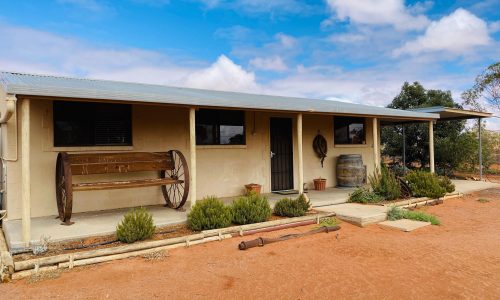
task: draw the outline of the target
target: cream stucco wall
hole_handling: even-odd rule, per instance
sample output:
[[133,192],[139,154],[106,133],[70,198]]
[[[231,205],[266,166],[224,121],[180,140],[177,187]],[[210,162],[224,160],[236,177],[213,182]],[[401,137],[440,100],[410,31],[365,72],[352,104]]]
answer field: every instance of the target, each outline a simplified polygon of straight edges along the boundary
[[[31,121],[31,217],[57,215],[55,195],[55,172],[56,156],[59,151],[158,151],[178,149],[188,158],[189,148],[188,109],[166,106],[142,105],[133,105],[133,147],[113,147],[53,148],[52,101],[46,100],[33,100],[30,105]],[[246,146],[197,146],[197,199],[208,195],[231,196],[243,194],[245,184],[253,182],[263,184],[263,192],[270,192],[270,143],[269,122],[271,117],[288,117],[293,119],[294,147],[294,180],[296,189],[298,184],[296,126],[296,114],[246,111]],[[333,116],[304,115],[303,123],[304,181],[312,187],[312,180],[320,176],[327,179],[327,186],[335,186],[335,163],[339,154],[361,153],[370,174],[373,170],[373,157],[371,119],[367,119],[366,137],[367,141],[366,145],[350,146],[334,146],[333,135]],[[159,186],[133,189],[74,192],[73,212],[92,211],[164,203]],[[20,156],[18,161],[6,162],[7,172],[7,201],[8,219],[19,219],[21,215],[21,175]],[[5,157],[14,157],[16,150],[16,118],[12,117],[2,135],[2,145]],[[84,176],[75,176],[75,181],[102,181],[157,176],[153,173],[123,174]],[[318,131],[328,140],[328,154],[323,169],[312,148],[312,142]],[[23,143],[20,139],[17,148]]]

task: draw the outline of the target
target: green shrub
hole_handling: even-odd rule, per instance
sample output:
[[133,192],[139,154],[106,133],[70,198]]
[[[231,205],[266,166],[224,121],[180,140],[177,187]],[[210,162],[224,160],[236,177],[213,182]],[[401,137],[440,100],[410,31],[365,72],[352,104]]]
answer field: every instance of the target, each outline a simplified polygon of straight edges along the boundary
[[385,199],[384,198],[374,192],[373,192],[366,188],[358,188],[352,192],[349,196],[349,202],[362,203],[376,203],[380,202]]
[[238,224],[248,224],[262,222],[266,221],[271,215],[272,211],[267,198],[258,194],[254,193],[250,193],[246,196],[241,197],[233,202],[231,206],[232,214],[232,219],[233,223]]
[[402,219],[404,218],[404,214],[405,210],[395,206],[392,206],[388,212],[387,215],[387,219],[393,221],[397,220]]
[[398,207],[393,207],[389,210],[388,215],[388,219],[391,220],[408,219],[418,221],[429,222],[433,225],[441,225],[440,221],[437,217],[433,216],[421,211],[410,211],[402,209]]
[[334,217],[329,217],[321,219],[319,223],[319,227],[331,227],[339,224],[339,221]]
[[116,232],[117,238],[122,242],[128,243],[132,243],[136,241],[147,239],[152,237],[155,231],[155,227],[152,216],[145,208],[135,208],[137,209],[132,209],[124,215],[124,217],[120,224],[117,225]]
[[282,199],[277,202],[274,207],[274,214],[280,216],[289,217],[293,217],[304,216],[310,208],[310,204],[302,194],[297,199],[285,198]]
[[386,165],[382,164],[380,171],[376,170],[373,175],[369,176],[369,182],[371,187],[374,192],[382,197],[387,200],[391,200],[398,199],[401,194],[401,189],[398,181],[395,175],[388,169]]
[[207,197],[202,200],[196,202],[188,216],[187,224],[190,229],[197,231],[220,228],[226,227],[231,224],[232,217],[231,208],[224,205],[224,203],[215,196],[210,196],[212,197]]
[[437,176],[435,174],[423,171],[413,171],[408,173],[405,177],[411,189],[414,196],[421,197],[438,198],[444,196],[446,193],[446,189],[441,186]]
[[450,179],[446,176],[439,176],[438,179],[439,183],[442,188],[444,188],[447,193],[451,193],[455,191],[455,186]]

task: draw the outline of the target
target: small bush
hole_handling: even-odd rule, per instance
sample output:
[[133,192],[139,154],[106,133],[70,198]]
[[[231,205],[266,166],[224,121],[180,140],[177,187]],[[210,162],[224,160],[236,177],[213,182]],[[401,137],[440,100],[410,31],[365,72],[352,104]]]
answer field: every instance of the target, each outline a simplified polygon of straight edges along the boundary
[[248,224],[262,222],[266,221],[271,215],[272,211],[267,198],[258,194],[254,193],[249,193],[247,196],[241,197],[233,202],[231,206],[232,214],[232,219],[233,223],[238,224]]
[[197,231],[220,228],[226,227],[231,224],[232,217],[231,208],[224,205],[224,203],[215,196],[210,196],[212,197],[207,197],[202,200],[196,202],[188,216],[187,222],[188,226],[191,230]]
[[423,171],[413,171],[408,173],[405,177],[411,189],[414,196],[421,197],[437,198],[442,197],[446,194],[446,189],[441,186],[438,178],[435,174]]
[[383,164],[382,165],[380,171],[376,170],[373,175],[369,176],[369,182],[371,187],[374,192],[382,197],[387,200],[394,200],[399,198],[401,194],[401,189],[398,181],[395,175]]
[[447,193],[451,193],[455,191],[455,186],[450,179],[446,176],[439,176],[438,179],[439,183],[442,188],[444,188]]
[[116,232],[117,238],[122,242],[129,243],[150,238],[154,235],[155,228],[152,216],[146,209],[141,207],[142,208],[138,208],[132,209],[124,215],[124,217],[120,224],[117,225]]
[[297,199],[285,198],[282,199],[277,202],[274,207],[274,214],[280,216],[289,217],[293,217],[304,216],[310,208],[310,204],[302,194]]
[[366,188],[358,188],[352,192],[349,196],[349,202],[362,203],[376,203],[380,202],[385,199],[384,198],[374,192],[373,192]]
[[490,202],[490,200],[485,198],[479,198],[477,201],[481,203],[486,203]]
[[412,211],[404,210],[398,207],[393,207],[389,210],[388,215],[388,219],[391,220],[408,219],[418,221],[429,222],[433,225],[441,225],[440,221],[437,217],[433,216],[421,211]]

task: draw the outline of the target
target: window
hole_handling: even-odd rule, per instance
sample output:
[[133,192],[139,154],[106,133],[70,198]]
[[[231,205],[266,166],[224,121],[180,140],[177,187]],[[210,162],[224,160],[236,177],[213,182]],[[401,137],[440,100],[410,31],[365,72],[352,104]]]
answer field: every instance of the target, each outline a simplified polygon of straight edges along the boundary
[[219,110],[201,109],[196,112],[196,141],[197,145],[245,145],[245,115],[244,111]]
[[128,146],[132,145],[131,114],[131,105],[125,104],[92,103],[88,102],[75,102],[53,101],[53,108],[54,130],[54,146],[59,147],[70,146]]
[[334,117],[334,140],[335,144],[365,144],[365,133],[364,129],[365,125],[365,121],[364,118],[338,117]]

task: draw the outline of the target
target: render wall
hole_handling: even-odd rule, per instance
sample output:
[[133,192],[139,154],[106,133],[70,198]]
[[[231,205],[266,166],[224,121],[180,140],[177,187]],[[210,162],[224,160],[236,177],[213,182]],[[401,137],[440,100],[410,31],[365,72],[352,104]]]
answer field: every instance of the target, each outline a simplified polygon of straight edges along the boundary
[[[61,151],[93,152],[102,151],[166,151],[172,149],[178,149],[184,154],[189,162],[189,113],[187,108],[147,105],[132,105],[133,146],[117,147],[53,147],[53,139],[52,100],[30,100],[31,186],[31,217],[57,215],[55,191],[55,169],[57,153]],[[288,117],[293,119],[293,133],[296,137],[296,115],[289,114],[247,111],[246,116],[246,146],[197,146],[197,199],[212,195],[224,197],[243,194],[245,184],[253,182],[263,184],[263,192],[270,192],[271,181],[270,174],[270,147],[269,122],[271,117]],[[333,146],[333,116],[303,115],[304,180],[311,186],[313,178],[322,177],[327,179],[327,186],[335,186],[335,163],[339,154],[361,153],[369,173],[373,171],[373,159],[371,119],[367,120],[366,136],[367,140],[366,145],[350,146]],[[74,192],[73,212],[93,211],[127,207],[162,204],[164,200],[159,187],[148,187],[131,189]],[[21,157],[16,161],[6,162],[7,172],[7,201],[8,219],[19,219],[21,215]],[[14,115],[7,125],[3,127],[2,142],[4,157],[14,158],[18,147],[18,156],[22,142],[19,129],[16,136],[16,119]],[[140,173],[75,176],[75,182],[90,181],[123,180],[133,178],[152,178],[156,173]],[[318,131],[328,140],[328,154],[323,169],[312,148],[312,142]],[[294,137],[294,186],[298,189],[297,150],[297,142]]]

